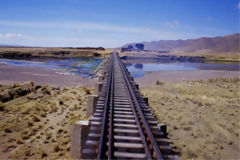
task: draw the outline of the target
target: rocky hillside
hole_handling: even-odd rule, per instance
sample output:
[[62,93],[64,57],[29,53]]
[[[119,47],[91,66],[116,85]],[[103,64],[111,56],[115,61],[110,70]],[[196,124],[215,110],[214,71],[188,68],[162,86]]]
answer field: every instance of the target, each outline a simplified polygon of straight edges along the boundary
[[[218,53],[229,53],[238,54],[240,50],[239,48],[240,44],[240,33],[236,33],[236,34],[224,36],[225,37],[214,37],[210,38],[204,37],[196,39],[178,40],[162,40],[149,42],[145,42],[141,43],[144,45],[144,50],[159,51],[181,52],[194,52],[209,53],[213,54]],[[128,46],[136,46],[136,44],[131,43],[133,44],[128,44],[123,47],[128,48],[130,47]]]

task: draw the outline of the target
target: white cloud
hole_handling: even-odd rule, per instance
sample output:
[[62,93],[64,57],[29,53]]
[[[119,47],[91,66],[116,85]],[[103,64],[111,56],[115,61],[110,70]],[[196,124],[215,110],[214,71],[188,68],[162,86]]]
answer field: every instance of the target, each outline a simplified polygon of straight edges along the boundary
[[15,39],[23,37],[22,36],[22,34],[17,33],[19,34],[15,33],[8,33],[4,34],[0,34],[0,38],[11,39]]
[[4,35],[6,36],[4,37],[9,38],[19,38],[23,36],[20,34],[12,33],[8,33]]
[[[160,40],[179,39],[194,38],[199,37],[204,35],[195,34],[188,32],[180,32],[158,28],[137,27],[122,25],[117,25],[111,24],[90,22],[80,21],[57,21],[53,22],[35,21],[27,22],[29,21],[6,21],[0,20],[0,26],[13,27],[24,32],[24,37],[20,34],[9,33],[7,37],[10,38],[6,38],[7,34],[3,34],[5,38],[0,38],[0,43],[12,43],[22,45],[45,46],[95,46],[114,47],[118,47],[126,43],[133,42],[147,41]],[[174,21],[170,23],[170,27],[174,27],[179,25],[179,21]],[[37,36],[33,33],[37,34],[33,31],[38,31]],[[70,34],[66,33],[70,32]],[[41,33],[41,35],[38,34]]]
[[173,29],[179,26],[179,21],[177,20],[173,21],[168,21],[164,23],[165,25],[172,29]]
[[209,16],[205,19],[210,22],[214,19],[213,18]]

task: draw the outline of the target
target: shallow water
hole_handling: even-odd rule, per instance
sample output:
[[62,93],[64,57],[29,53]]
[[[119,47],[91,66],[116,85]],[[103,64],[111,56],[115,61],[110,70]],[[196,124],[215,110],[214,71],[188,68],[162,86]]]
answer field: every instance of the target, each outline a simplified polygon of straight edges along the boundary
[[94,75],[94,71],[98,66],[101,63],[102,59],[100,58],[87,58],[83,57],[85,58],[59,58],[55,59],[51,58],[36,58],[29,60],[25,60],[5,59],[0,59],[0,63],[9,64],[7,65],[21,66],[34,67],[38,67],[54,69],[60,69],[65,70],[73,74],[75,74],[84,77],[90,77]]
[[192,70],[220,70],[235,71],[239,71],[240,66],[239,63],[233,63],[225,64],[221,63],[203,62],[202,63],[198,62],[170,62],[166,63],[160,62],[156,62],[155,59],[152,63],[148,61],[147,63],[139,63],[139,60],[137,60],[135,64],[134,61],[131,61],[131,63],[125,63],[132,77],[137,78],[144,76],[146,73],[154,71],[173,71]]
[[[240,66],[238,62],[231,62],[226,63],[222,62],[184,62],[165,61],[159,60],[148,60],[143,62],[142,60],[138,60],[124,61],[132,77],[137,78],[144,76],[146,73],[154,71],[164,71],[197,70],[218,70],[239,71]],[[20,66],[37,67],[56,69],[60,69],[65,70],[73,74],[88,78],[94,76],[94,71],[97,67],[103,60],[100,58],[87,58],[36,58],[23,60],[7,59],[0,59],[0,63],[4,63],[10,65]]]

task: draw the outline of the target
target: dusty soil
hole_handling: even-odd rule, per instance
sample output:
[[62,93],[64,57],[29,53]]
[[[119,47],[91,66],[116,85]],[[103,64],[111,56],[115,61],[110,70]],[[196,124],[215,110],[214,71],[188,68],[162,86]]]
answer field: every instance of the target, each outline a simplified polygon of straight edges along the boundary
[[28,83],[20,83],[12,85],[0,85],[0,155],[0,159],[58,159],[70,159],[71,131],[73,122],[80,120],[85,119],[85,114],[87,97],[91,90],[84,87],[55,87],[36,85],[32,82]]
[[149,104],[160,123],[167,124],[169,137],[173,147],[174,148],[181,153],[180,159],[222,159],[226,160],[233,159],[233,160],[240,159],[240,139],[239,135],[240,121],[239,113],[240,109],[240,83],[239,78],[230,79],[228,78],[221,78],[217,79],[202,80],[190,81],[184,81],[175,83],[158,81],[154,84],[140,88],[143,95],[149,97]]
[[70,75],[66,72],[62,70],[58,69],[49,69],[38,67],[27,67],[13,66],[4,64],[0,64],[0,83],[3,84],[11,84],[15,82],[18,82],[33,81],[37,84],[44,85],[65,86],[75,86],[79,85],[89,87],[93,87],[96,80],[94,79],[85,78],[80,76],[74,75]]

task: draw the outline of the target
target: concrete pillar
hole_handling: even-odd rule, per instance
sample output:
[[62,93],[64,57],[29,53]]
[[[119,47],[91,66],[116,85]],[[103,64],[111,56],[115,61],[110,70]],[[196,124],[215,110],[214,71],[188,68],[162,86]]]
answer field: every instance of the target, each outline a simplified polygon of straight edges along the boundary
[[74,123],[72,131],[71,147],[70,149],[71,155],[73,159],[81,159],[83,147],[84,146],[89,133],[89,127],[90,129],[89,121],[78,121]]
[[137,84],[135,84],[135,86],[139,91],[139,85]]
[[87,107],[86,112],[86,116],[87,118],[93,115],[96,109],[97,99],[98,101],[98,95],[89,95],[88,98]]
[[101,91],[103,84],[102,82],[97,82],[95,83],[94,94],[99,95],[99,94]]
[[101,74],[98,78],[98,82],[103,82],[104,78],[103,74],[102,76]]
[[160,129],[162,133],[163,131],[164,137],[167,137],[167,128],[166,124],[158,124],[158,125]]
[[143,99],[147,105],[149,105],[148,101],[148,97],[143,97]]

